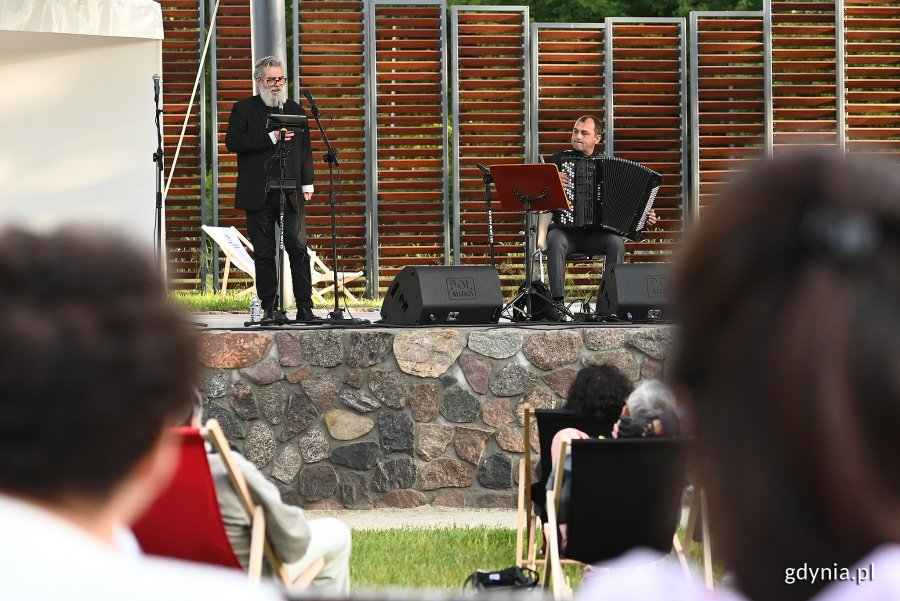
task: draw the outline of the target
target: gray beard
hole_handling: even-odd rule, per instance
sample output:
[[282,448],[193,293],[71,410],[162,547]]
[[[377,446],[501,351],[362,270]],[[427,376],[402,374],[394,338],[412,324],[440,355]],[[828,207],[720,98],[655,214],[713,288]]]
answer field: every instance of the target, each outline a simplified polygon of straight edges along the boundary
[[286,92],[283,88],[279,93],[275,93],[268,89],[260,88],[260,96],[266,106],[282,109],[286,99]]

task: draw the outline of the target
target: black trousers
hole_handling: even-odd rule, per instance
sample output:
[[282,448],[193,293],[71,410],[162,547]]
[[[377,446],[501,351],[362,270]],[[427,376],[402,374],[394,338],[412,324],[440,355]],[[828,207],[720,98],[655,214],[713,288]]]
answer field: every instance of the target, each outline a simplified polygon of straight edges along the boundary
[[[254,248],[254,261],[256,273],[256,287],[263,309],[274,309],[278,292],[277,271],[278,250],[277,227],[279,223],[279,201],[277,195],[272,194],[267,197],[265,206],[260,210],[246,212],[246,224],[250,240]],[[307,250],[307,235],[304,214],[295,212],[288,198],[285,209],[284,238],[285,253],[289,258],[295,298],[298,308],[312,307],[310,262]]]
[[555,298],[562,298],[564,294],[564,280],[566,269],[566,256],[571,253],[581,253],[591,256],[605,255],[605,266],[615,263],[621,263],[624,259],[624,239],[617,234],[601,229],[574,229],[550,226],[547,236],[547,263],[551,294]]

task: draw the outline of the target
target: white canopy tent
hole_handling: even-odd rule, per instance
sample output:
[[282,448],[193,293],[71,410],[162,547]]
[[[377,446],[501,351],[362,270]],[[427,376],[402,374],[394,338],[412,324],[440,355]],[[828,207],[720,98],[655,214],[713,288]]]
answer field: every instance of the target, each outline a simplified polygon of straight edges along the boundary
[[116,230],[147,249],[153,246],[156,174],[152,158],[157,146],[153,76],[161,72],[162,18],[160,6],[152,0],[22,0],[0,3],[0,78],[5,83],[0,103],[0,227],[12,224],[42,231],[66,224],[98,226]]

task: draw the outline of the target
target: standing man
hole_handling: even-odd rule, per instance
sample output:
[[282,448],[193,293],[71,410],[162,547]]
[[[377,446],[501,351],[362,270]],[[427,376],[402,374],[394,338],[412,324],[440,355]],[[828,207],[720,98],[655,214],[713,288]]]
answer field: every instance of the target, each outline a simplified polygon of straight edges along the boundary
[[[280,132],[266,130],[268,114],[306,115],[300,105],[287,97],[283,61],[273,56],[267,56],[256,62],[253,75],[260,94],[236,102],[230,115],[225,140],[226,147],[237,154],[238,174],[235,207],[246,211],[246,222],[250,240],[253,245],[257,292],[264,311],[263,323],[287,320],[285,315],[278,312],[276,300],[278,292],[276,226],[279,222],[279,192],[267,192],[267,180],[278,176],[276,155]],[[312,312],[310,263],[308,254],[304,208],[314,192],[313,179],[314,175],[309,128],[301,133],[284,132],[285,146],[289,151],[285,168],[285,178],[295,180],[300,193],[288,193],[284,221],[284,245],[290,261],[298,321],[310,321],[318,319]]]
[[[566,255],[573,253],[583,253],[590,256],[605,255],[605,266],[624,261],[624,241],[622,237],[598,226],[578,228],[564,223],[563,211],[555,211],[547,235],[548,269],[551,293],[554,301],[560,303],[564,302],[564,279],[566,268]],[[603,155],[601,148],[601,123],[598,117],[591,115],[584,115],[575,122],[571,138],[572,150],[561,151],[550,156],[546,162],[556,164],[560,169],[564,157],[599,157]],[[647,222],[650,227],[657,222],[655,211],[651,210]],[[567,181],[567,174],[561,174],[565,185]]]

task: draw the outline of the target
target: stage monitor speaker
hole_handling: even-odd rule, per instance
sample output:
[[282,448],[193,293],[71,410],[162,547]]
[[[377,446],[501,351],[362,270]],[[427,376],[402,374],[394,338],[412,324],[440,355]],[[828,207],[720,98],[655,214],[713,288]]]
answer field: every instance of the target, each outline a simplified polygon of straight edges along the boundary
[[436,266],[414,267],[410,266],[404,268],[395,278],[385,295],[380,312],[383,323],[395,325],[466,324],[486,324],[498,322],[503,303],[499,276],[495,266]]
[[642,322],[673,319],[670,292],[671,264],[665,263],[639,263],[635,264],[611,264],[605,269],[600,285],[596,310],[597,314],[605,316],[614,315],[627,321]]

